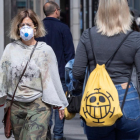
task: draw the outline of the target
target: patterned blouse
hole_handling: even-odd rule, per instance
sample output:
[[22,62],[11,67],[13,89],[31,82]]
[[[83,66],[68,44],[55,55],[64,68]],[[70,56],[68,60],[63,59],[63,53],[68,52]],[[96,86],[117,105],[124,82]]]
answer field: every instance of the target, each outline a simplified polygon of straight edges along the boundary
[[[14,100],[21,102],[30,102],[40,97],[42,97],[42,101],[49,104],[57,106],[62,107],[61,109],[64,109],[68,104],[67,100],[64,93],[60,80],[59,74],[58,71],[58,67],[56,57],[52,48],[45,43],[43,42],[38,42],[38,43],[35,50],[33,55],[28,65],[24,75],[21,80],[19,84],[15,95]],[[31,52],[34,47],[33,45],[29,46],[24,45],[19,39],[18,41],[14,41],[14,42],[7,45],[5,49],[2,57],[0,63],[0,105],[4,104],[5,102],[5,98],[11,99],[12,96],[15,88],[18,82],[24,68],[25,68],[26,64],[29,59]]]

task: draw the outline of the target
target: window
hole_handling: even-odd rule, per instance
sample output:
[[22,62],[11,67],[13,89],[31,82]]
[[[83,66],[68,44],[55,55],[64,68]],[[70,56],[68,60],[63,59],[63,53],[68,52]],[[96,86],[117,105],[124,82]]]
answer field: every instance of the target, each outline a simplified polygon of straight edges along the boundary
[[16,5],[17,3],[17,8],[18,10],[24,8],[26,8],[26,0],[17,0]]
[[89,28],[89,0],[86,0],[86,12],[85,10],[86,14],[86,28]]
[[19,10],[23,8],[28,8],[33,9],[33,0],[17,0],[17,4],[16,2],[17,6],[18,11]]
[[70,0],[60,0],[60,10],[61,8],[60,19],[61,21],[66,24],[70,27]]

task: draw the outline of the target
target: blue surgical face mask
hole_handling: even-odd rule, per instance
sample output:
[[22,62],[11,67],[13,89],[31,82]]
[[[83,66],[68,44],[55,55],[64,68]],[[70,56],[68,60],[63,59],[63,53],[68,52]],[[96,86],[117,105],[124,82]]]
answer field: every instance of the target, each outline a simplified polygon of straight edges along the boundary
[[34,33],[33,28],[32,28],[29,26],[26,25],[20,28],[20,37],[25,41],[29,41],[34,35]]

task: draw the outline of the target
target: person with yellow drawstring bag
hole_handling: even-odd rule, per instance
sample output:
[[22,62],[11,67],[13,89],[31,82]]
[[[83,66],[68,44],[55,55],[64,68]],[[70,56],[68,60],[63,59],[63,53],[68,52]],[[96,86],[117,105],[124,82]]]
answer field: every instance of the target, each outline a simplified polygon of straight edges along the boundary
[[138,91],[131,80],[132,71],[133,65],[135,65],[138,77],[138,85],[140,81],[140,36],[139,32],[133,31],[132,33],[131,26],[133,18],[129,10],[128,4],[126,0],[99,0],[99,5],[95,20],[96,26],[93,27],[84,31],[80,39],[76,52],[75,61],[73,67],[73,77],[77,80],[82,81],[85,76],[85,72],[87,67],[90,74],[88,78],[82,99],[81,103],[80,114],[85,124],[84,126],[87,137],[88,140],[138,140],[140,132],[140,103]]
[[[127,38],[133,31],[132,31],[128,33],[128,34],[119,45],[117,49],[116,49],[114,53],[108,60],[105,64],[100,65],[97,63],[97,60],[95,52],[93,51],[95,58],[96,63],[96,67],[91,73],[88,79],[83,96],[81,103],[81,105],[80,114],[88,126],[92,127],[96,127],[110,126],[114,124],[118,118],[120,118],[123,114],[120,107],[119,102],[118,92],[108,73],[106,69],[107,64],[112,60],[117,52],[120,48],[121,46]],[[132,71],[131,74],[129,77],[128,85],[130,84],[130,78],[131,80]],[[129,86],[127,86],[125,94],[126,95],[127,95],[128,87]],[[125,101],[125,96],[124,97],[122,107],[123,109],[123,105]],[[89,36],[91,40],[90,30],[89,28]],[[92,48],[94,48],[93,45]],[[91,43],[92,45],[92,40]]]

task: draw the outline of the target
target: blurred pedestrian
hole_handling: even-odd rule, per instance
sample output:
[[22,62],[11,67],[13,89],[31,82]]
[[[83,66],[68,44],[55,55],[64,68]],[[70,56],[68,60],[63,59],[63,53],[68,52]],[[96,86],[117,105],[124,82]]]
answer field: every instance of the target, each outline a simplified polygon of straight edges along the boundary
[[[6,106],[9,106],[16,86],[28,61],[28,64],[24,74],[18,85],[11,110],[11,120],[13,132],[15,140],[38,140],[36,139],[46,140],[48,127],[51,111],[51,105],[57,106],[59,109],[59,116],[62,121],[64,114],[64,109],[68,104],[62,88],[59,76],[57,62],[54,52],[50,46],[43,42],[37,42],[34,38],[45,36],[46,32],[42,23],[37,15],[33,11],[29,9],[30,10],[22,10],[16,15],[12,21],[11,26],[10,37],[15,40],[15,41],[7,45],[5,49],[2,57],[0,63],[0,98],[3,99],[7,96]],[[31,59],[30,60],[30,55],[33,49],[35,50]],[[6,102],[3,100],[1,100],[0,105],[2,105]]]
[[135,16],[133,11],[131,11],[131,15],[133,16],[133,23],[132,21],[131,29],[135,31],[140,32],[140,29],[135,20]]
[[[96,21],[96,26],[90,29],[91,37],[90,43],[89,29],[85,30],[82,35],[79,42],[76,52],[75,60],[73,68],[73,75],[75,79],[80,80],[84,79],[86,67],[89,65],[90,69],[90,74],[94,70],[96,66],[96,61],[100,65],[105,64],[114,53],[120,44],[131,31],[131,26],[133,18],[129,10],[128,4],[126,0],[100,0],[98,9],[95,21]],[[87,138],[89,140],[138,140],[140,132],[140,102],[138,93],[135,87],[132,82],[128,87],[128,93],[124,105],[122,112],[123,112],[123,116],[115,122],[115,124],[111,126],[101,127],[89,127],[86,123],[85,127]],[[140,83],[140,62],[139,64],[140,56],[140,33],[133,31],[123,43],[113,58],[109,63],[106,68],[112,80],[116,87],[119,96],[120,106],[122,105],[122,101],[125,93],[129,78],[131,75],[132,68],[134,63],[135,63]],[[94,45],[91,46],[91,42]]]
[[[46,3],[45,4],[43,8],[44,12],[44,13],[46,16],[46,17],[43,21],[46,31],[47,29],[48,34],[44,37],[39,38],[38,40],[46,42],[47,44],[51,46],[55,53],[57,58],[59,70],[59,73],[60,77],[64,92],[68,91],[65,83],[65,66],[68,61],[74,58],[75,52],[74,53],[74,48],[72,36],[70,30],[68,26],[61,22],[60,21],[60,10],[61,10],[57,3],[53,2],[54,1],[50,1]],[[65,140],[65,138],[63,138],[63,131],[64,123],[64,119],[62,120],[59,119],[58,111],[56,109],[55,112],[55,122],[53,131],[54,135],[54,140]],[[50,120],[50,127],[48,128],[51,128],[52,124],[52,120]],[[51,136],[50,131],[48,131],[48,136]]]
[[139,15],[136,20],[136,22],[140,29],[140,15]]

